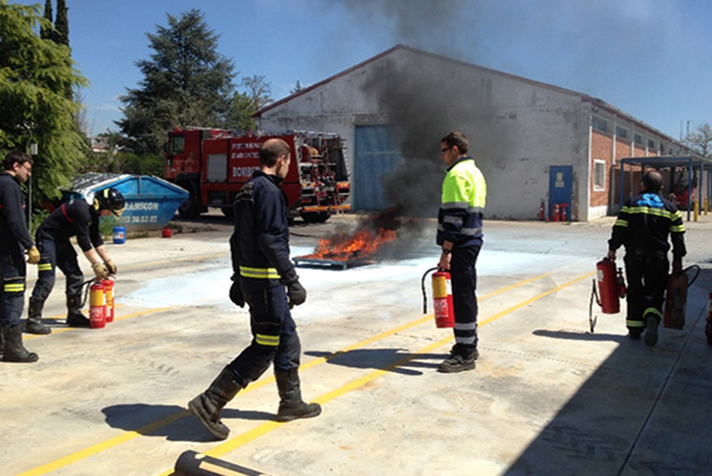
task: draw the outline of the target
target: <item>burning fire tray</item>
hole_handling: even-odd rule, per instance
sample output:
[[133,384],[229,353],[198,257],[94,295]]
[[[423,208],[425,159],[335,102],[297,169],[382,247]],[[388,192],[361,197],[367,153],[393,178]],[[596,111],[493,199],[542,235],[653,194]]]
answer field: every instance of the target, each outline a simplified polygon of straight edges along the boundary
[[379,261],[371,258],[357,258],[346,260],[342,260],[323,258],[299,257],[294,257],[293,260],[296,266],[305,267],[313,267],[343,270],[359,266],[374,264]]

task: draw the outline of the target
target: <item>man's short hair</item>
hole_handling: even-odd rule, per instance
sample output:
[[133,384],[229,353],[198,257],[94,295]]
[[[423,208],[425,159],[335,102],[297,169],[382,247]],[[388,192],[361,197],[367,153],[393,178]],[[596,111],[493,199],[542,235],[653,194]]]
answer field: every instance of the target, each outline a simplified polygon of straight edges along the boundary
[[4,170],[12,170],[15,163],[19,163],[21,165],[28,163],[33,164],[33,161],[29,155],[21,151],[17,150],[12,150],[6,157],[3,162]]
[[259,151],[260,165],[268,167],[274,167],[278,158],[284,155],[288,155],[290,151],[289,145],[282,139],[274,138],[275,139],[270,139],[263,143]]
[[455,131],[448,134],[440,140],[446,143],[450,147],[457,146],[461,154],[467,154],[469,150],[469,142],[465,134]]
[[643,178],[643,182],[646,192],[659,193],[662,189],[664,184],[664,180],[662,174],[656,170],[650,170],[645,173]]

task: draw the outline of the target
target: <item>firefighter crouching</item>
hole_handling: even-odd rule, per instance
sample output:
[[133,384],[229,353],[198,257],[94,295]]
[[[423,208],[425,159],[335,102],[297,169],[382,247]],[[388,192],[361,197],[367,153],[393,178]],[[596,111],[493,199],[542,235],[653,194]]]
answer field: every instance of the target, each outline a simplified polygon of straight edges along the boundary
[[670,248],[668,236],[672,242],[673,260],[673,270],[682,270],[682,259],[686,252],[684,237],[685,228],[681,215],[676,206],[660,194],[663,184],[663,176],[658,172],[652,169],[644,175],[640,193],[626,200],[621,209],[613,228],[609,244],[608,258],[615,261],[617,249],[623,244],[627,250],[624,259],[628,283],[627,294],[627,318],[626,322],[630,339],[638,341],[645,330],[644,342],[648,346],[654,346],[658,340],[658,327],[663,315],[664,294],[668,280],[669,265],[667,253]]
[[68,312],[66,322],[70,327],[90,327],[90,321],[82,312],[82,304],[81,293],[84,277],[77,260],[77,254],[69,238],[76,236],[77,242],[84,255],[90,263],[97,279],[105,279],[117,272],[117,268],[111,259],[103,243],[99,228],[99,217],[113,214],[119,217],[123,211],[125,202],[122,194],[113,187],[98,191],[93,197],[65,202],[48,216],[37,229],[36,239],[41,255],[38,267],[38,278],[29,301],[28,318],[25,327],[25,332],[36,334],[51,334],[51,328],[41,322],[44,304],[55,284],[55,271],[57,267],[66,275],[66,301]]
[[2,278],[2,287],[0,287],[0,355],[5,362],[37,362],[38,354],[27,351],[22,342],[21,320],[26,282],[26,267],[23,251],[28,253],[27,263],[37,264],[41,256],[34,245],[27,227],[24,214],[25,206],[23,196],[19,184],[27,181],[30,177],[33,162],[27,154],[16,150],[9,153],[3,161],[3,171],[0,175],[0,274]]
[[283,422],[317,416],[322,412],[319,403],[305,403],[301,398],[299,371],[301,347],[295,324],[290,312],[292,306],[301,304],[307,299],[306,291],[300,284],[293,264],[289,256],[289,234],[286,199],[279,185],[288,173],[291,158],[288,144],[280,139],[268,139],[259,150],[260,168],[237,194],[234,205],[236,224],[230,242],[234,276],[229,298],[241,308],[246,302],[249,307],[252,342],[220,373],[207,390],[189,402],[189,409],[217,439],[226,439],[230,430],[220,420],[220,413],[223,407],[251,382],[255,381],[273,364],[280,401],[276,419]]

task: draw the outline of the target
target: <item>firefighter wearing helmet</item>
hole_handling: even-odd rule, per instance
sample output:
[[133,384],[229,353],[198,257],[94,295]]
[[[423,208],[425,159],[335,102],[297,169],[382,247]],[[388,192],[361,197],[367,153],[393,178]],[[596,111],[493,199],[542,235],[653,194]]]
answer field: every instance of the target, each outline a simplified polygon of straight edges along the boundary
[[41,255],[38,267],[38,278],[29,301],[28,317],[25,326],[25,332],[36,334],[51,334],[51,328],[41,322],[44,304],[55,284],[56,267],[60,269],[66,276],[67,325],[73,327],[89,327],[89,320],[82,312],[81,292],[84,276],[79,266],[75,249],[69,240],[74,236],[85,257],[89,261],[97,279],[105,279],[117,273],[117,268],[111,259],[103,243],[99,229],[99,217],[111,215],[120,216],[123,211],[125,202],[121,192],[114,188],[108,188],[98,191],[84,199],[76,198],[64,203],[50,214],[37,229],[36,242]]

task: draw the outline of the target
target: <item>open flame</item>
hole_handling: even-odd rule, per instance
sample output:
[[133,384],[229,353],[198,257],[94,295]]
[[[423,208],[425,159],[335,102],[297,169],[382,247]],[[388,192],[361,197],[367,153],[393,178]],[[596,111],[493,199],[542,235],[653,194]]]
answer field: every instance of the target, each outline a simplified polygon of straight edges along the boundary
[[376,231],[367,227],[360,229],[352,235],[346,235],[342,233],[332,237],[320,239],[316,249],[312,254],[299,257],[306,259],[316,259],[338,261],[347,261],[367,258],[375,254],[378,249],[385,243],[394,240],[397,236],[396,231],[383,228]]

